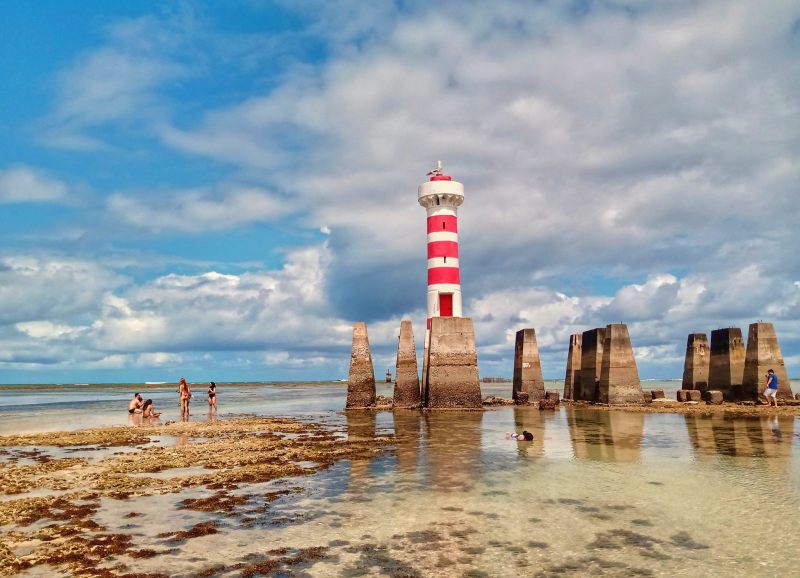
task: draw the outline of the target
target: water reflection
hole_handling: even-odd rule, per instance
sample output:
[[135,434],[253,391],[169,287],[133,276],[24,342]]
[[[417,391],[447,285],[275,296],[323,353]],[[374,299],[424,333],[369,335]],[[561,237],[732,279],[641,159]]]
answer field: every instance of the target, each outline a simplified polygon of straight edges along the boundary
[[513,432],[518,434],[526,430],[534,434],[534,439],[530,442],[517,442],[517,451],[518,455],[526,457],[540,457],[545,455],[545,447],[546,421],[556,419],[555,412],[530,411],[529,409],[518,406],[514,406],[513,411],[514,425]]
[[396,451],[397,467],[400,472],[413,472],[417,470],[419,459],[419,448],[421,441],[421,435],[422,419],[421,412],[414,410],[399,410],[393,412],[394,430],[396,438]]
[[[347,437],[351,440],[369,440],[392,426],[396,440],[391,456],[352,462],[350,475],[356,478],[371,471],[400,475],[406,484],[444,490],[463,490],[472,486],[482,472],[511,465],[509,457],[590,460],[600,462],[632,463],[641,462],[646,448],[648,461],[668,447],[671,456],[692,454],[696,461],[710,461],[722,456],[779,457],[791,458],[795,418],[790,416],[734,417],[719,413],[703,415],[648,414],[636,412],[606,411],[582,408],[564,408],[556,413],[514,406],[489,412],[441,412],[397,411],[392,413],[346,412]],[[533,442],[517,442],[504,439],[504,432],[524,430],[534,433]],[[679,428],[684,421],[689,440]]]
[[605,461],[628,462],[638,461],[640,457],[645,418],[645,414],[637,412],[609,411],[567,408],[566,415],[575,458]]
[[706,460],[713,456],[784,457],[791,457],[791,441],[794,435],[794,417],[773,415],[761,417],[730,417],[723,414],[714,414],[710,415],[685,415],[686,425],[696,458],[700,460]]
[[484,412],[430,412],[423,415],[424,426],[423,459],[426,478],[425,482],[429,487],[450,490],[466,490],[475,482],[476,474],[479,470],[483,435],[482,426]]

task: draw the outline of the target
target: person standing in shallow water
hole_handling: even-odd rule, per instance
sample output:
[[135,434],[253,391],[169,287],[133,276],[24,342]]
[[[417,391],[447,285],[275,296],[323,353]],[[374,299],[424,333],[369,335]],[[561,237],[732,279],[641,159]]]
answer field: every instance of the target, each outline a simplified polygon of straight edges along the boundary
[[765,397],[768,405],[773,405],[777,408],[777,393],[779,385],[777,376],[772,369],[769,369],[767,375],[767,381],[766,388],[763,394]]
[[209,414],[214,413],[216,414],[217,410],[216,385],[212,380],[208,388],[208,394]]
[[190,389],[184,377],[181,377],[179,384],[180,406],[181,420],[188,421],[189,415],[189,401],[191,397]]

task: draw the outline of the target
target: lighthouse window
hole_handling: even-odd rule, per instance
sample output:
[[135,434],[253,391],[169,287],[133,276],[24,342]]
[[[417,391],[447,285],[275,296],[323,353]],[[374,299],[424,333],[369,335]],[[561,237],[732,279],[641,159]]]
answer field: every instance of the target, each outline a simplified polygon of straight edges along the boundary
[[443,262],[445,263],[447,262],[447,258],[446,255],[443,259]]
[[440,205],[440,200],[438,196],[436,198],[436,204],[439,205]]
[[442,229],[445,229],[445,223],[446,222],[442,221]]

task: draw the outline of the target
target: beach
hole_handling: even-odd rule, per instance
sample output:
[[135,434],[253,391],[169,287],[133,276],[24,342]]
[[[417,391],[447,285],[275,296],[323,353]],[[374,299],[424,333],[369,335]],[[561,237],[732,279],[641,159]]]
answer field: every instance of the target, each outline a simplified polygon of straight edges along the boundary
[[[219,417],[208,417],[204,391],[196,387],[190,422],[178,423],[175,385],[139,387],[164,412],[160,423],[130,425],[125,407],[133,386],[53,386],[2,388],[6,404],[0,441],[0,573],[27,576],[470,576],[676,576],[792,575],[795,562],[784,554],[799,548],[800,425],[794,415],[770,414],[766,408],[748,408],[749,414],[715,409],[686,412],[635,411],[563,405],[553,412],[530,407],[500,406],[477,412],[343,411],[345,388],[341,383],[287,384],[220,384]],[[509,384],[482,384],[483,394],[509,397]],[[532,443],[509,440],[505,433],[525,429],[535,434]],[[653,383],[652,387],[674,392],[681,382]],[[770,536],[770,540],[742,540],[742,527],[749,536]],[[391,384],[378,384],[378,394],[391,394]]]

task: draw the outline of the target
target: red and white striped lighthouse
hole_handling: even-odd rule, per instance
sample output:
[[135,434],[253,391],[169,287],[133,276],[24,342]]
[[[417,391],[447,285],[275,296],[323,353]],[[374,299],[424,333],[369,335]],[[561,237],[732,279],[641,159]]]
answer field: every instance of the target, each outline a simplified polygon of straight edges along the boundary
[[431,317],[462,317],[462,298],[460,280],[458,238],[457,209],[464,199],[463,185],[442,173],[442,162],[437,160],[437,168],[428,173],[430,177],[428,181],[421,184],[418,189],[418,201],[427,211],[428,292],[427,297],[428,310],[427,329],[431,328]]

